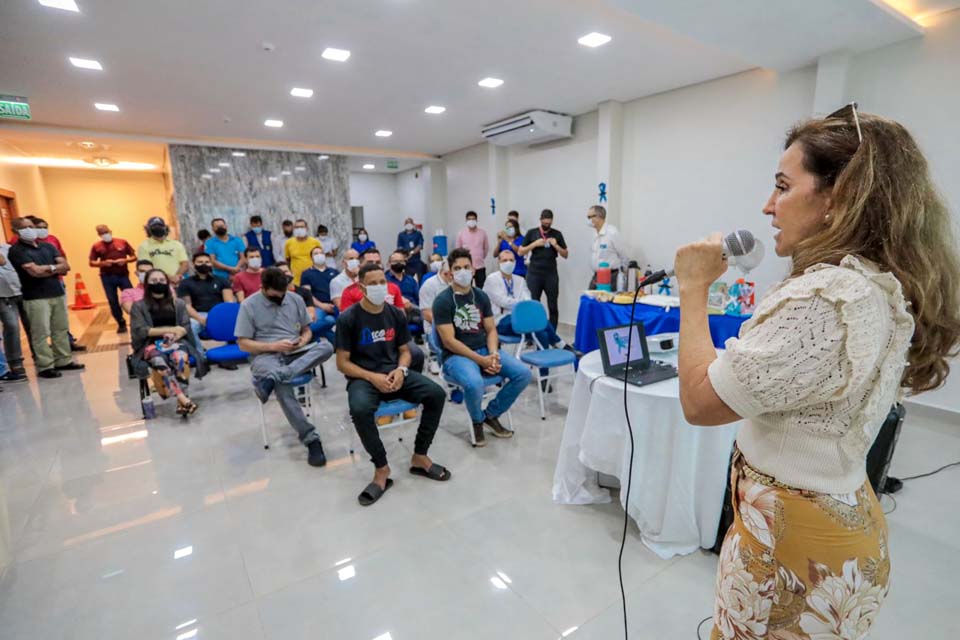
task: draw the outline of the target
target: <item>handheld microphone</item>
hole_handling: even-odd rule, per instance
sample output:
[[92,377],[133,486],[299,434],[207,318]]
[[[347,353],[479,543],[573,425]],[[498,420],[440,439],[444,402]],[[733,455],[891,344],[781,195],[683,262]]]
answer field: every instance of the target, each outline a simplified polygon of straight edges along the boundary
[[[741,229],[727,234],[722,240],[723,256],[731,266],[736,266],[745,274],[757,267],[764,257],[764,245],[748,230]],[[665,279],[675,275],[674,269],[656,271],[638,283],[638,288],[645,286],[656,284]]]

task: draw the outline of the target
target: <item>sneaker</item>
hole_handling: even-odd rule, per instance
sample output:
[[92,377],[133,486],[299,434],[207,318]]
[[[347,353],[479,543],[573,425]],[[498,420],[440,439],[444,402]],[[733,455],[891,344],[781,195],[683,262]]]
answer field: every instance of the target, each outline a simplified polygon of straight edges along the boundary
[[117,334],[123,334],[127,333],[128,330],[126,325],[124,323],[123,325],[119,325],[117,330]]
[[503,427],[498,418],[493,416],[487,416],[483,422],[492,430],[495,437],[502,438],[511,438],[514,434],[513,432]]
[[61,378],[63,373],[53,368],[38,372],[38,377],[51,379],[56,378]]
[[266,377],[255,378],[253,382],[255,393],[260,401],[265,404],[268,400],[275,387],[275,382],[272,378]]
[[464,395],[461,389],[454,389],[451,393],[450,397],[450,401],[455,404],[459,404],[463,402],[464,398]]
[[238,364],[231,362],[224,362],[217,364],[219,368],[230,371],[234,371],[238,370]]
[[56,371],[80,371],[85,369],[85,365],[80,363],[72,362],[66,365],[55,367]]
[[439,364],[436,360],[432,360],[429,365],[429,370],[431,374],[435,375],[439,375],[441,371],[441,368]]
[[72,352],[87,352],[87,347],[76,342],[73,342],[70,346]]
[[323,448],[320,440],[316,440],[307,445],[308,451],[308,465],[316,467],[321,467],[325,466],[327,462]]
[[10,383],[21,382],[27,381],[27,376],[23,373],[10,370],[2,376],[0,376],[0,380],[6,383]]
[[485,447],[486,445],[483,428],[485,423],[481,422],[479,423],[474,423],[472,428],[474,433],[475,447]]

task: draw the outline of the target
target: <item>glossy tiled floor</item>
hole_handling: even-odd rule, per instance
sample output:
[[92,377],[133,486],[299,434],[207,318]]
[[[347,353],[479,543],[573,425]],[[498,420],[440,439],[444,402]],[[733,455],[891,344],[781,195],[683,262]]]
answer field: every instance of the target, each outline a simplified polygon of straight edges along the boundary
[[[191,389],[202,410],[187,423],[172,418],[172,407],[160,404],[156,421],[140,422],[136,387],[123,375],[122,350],[85,354],[85,374],[7,387],[0,397],[0,634],[1,638],[183,640],[191,638],[383,640],[489,638],[530,640],[560,638],[607,640],[622,636],[616,565],[622,514],[618,505],[563,507],[551,504],[550,489],[569,385],[562,382],[549,404],[549,420],[540,422],[532,386],[515,409],[517,437],[473,451],[467,442],[467,419],[463,408],[449,404],[431,454],[455,473],[448,485],[411,477],[406,472],[414,427],[388,431],[386,440],[397,483],[378,505],[364,510],[355,501],[373,468],[363,455],[350,456],[342,379],[328,367],[329,389],[313,388],[317,421],[331,462],[323,469],[313,469],[273,401],[266,408],[273,448],[264,452],[259,440],[259,412],[245,371],[216,371]],[[956,609],[960,568],[958,469],[907,484],[890,519],[895,584],[873,639],[955,638],[960,631]],[[664,562],[645,549],[632,530],[624,559],[633,638],[694,638],[696,623],[711,612],[715,557],[704,552]],[[960,457],[960,426],[910,414],[893,469],[906,476]]]

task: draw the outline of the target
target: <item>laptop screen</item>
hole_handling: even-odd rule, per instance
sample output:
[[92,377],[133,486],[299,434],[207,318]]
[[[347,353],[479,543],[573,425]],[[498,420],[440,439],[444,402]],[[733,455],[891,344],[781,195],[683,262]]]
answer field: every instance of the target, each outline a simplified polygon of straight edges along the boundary
[[642,368],[645,360],[645,351],[643,339],[638,328],[638,324],[606,328],[601,330],[602,340],[610,367],[621,367],[627,364],[628,345],[630,350],[630,368],[636,368],[639,364]]

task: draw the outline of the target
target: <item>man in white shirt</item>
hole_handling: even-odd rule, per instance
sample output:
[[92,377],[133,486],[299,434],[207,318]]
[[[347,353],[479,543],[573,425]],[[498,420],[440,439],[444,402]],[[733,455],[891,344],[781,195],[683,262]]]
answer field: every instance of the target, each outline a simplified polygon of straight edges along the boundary
[[598,204],[589,208],[587,214],[587,222],[594,230],[596,234],[593,239],[591,255],[591,262],[592,276],[589,288],[592,289],[596,288],[596,272],[599,268],[599,262],[608,262],[614,279],[620,269],[627,266],[630,260],[619,231],[615,226],[606,222],[606,209]]
[[329,231],[326,226],[321,224],[317,228],[318,239],[321,243],[326,259],[326,267],[336,269],[338,264],[336,258],[339,247],[338,241],[333,237],[329,235]]
[[[428,279],[420,286],[419,296],[424,327],[424,334],[429,335],[433,330],[433,304],[436,297],[452,283],[453,277],[447,260],[442,260],[442,266],[435,276]],[[433,358],[429,365],[430,373],[439,374],[440,368],[437,359]]]
[[357,281],[357,276],[360,267],[359,254],[357,251],[351,248],[344,253],[343,260],[343,271],[330,281],[330,292],[331,302],[339,309],[340,303],[343,292],[349,286]]

